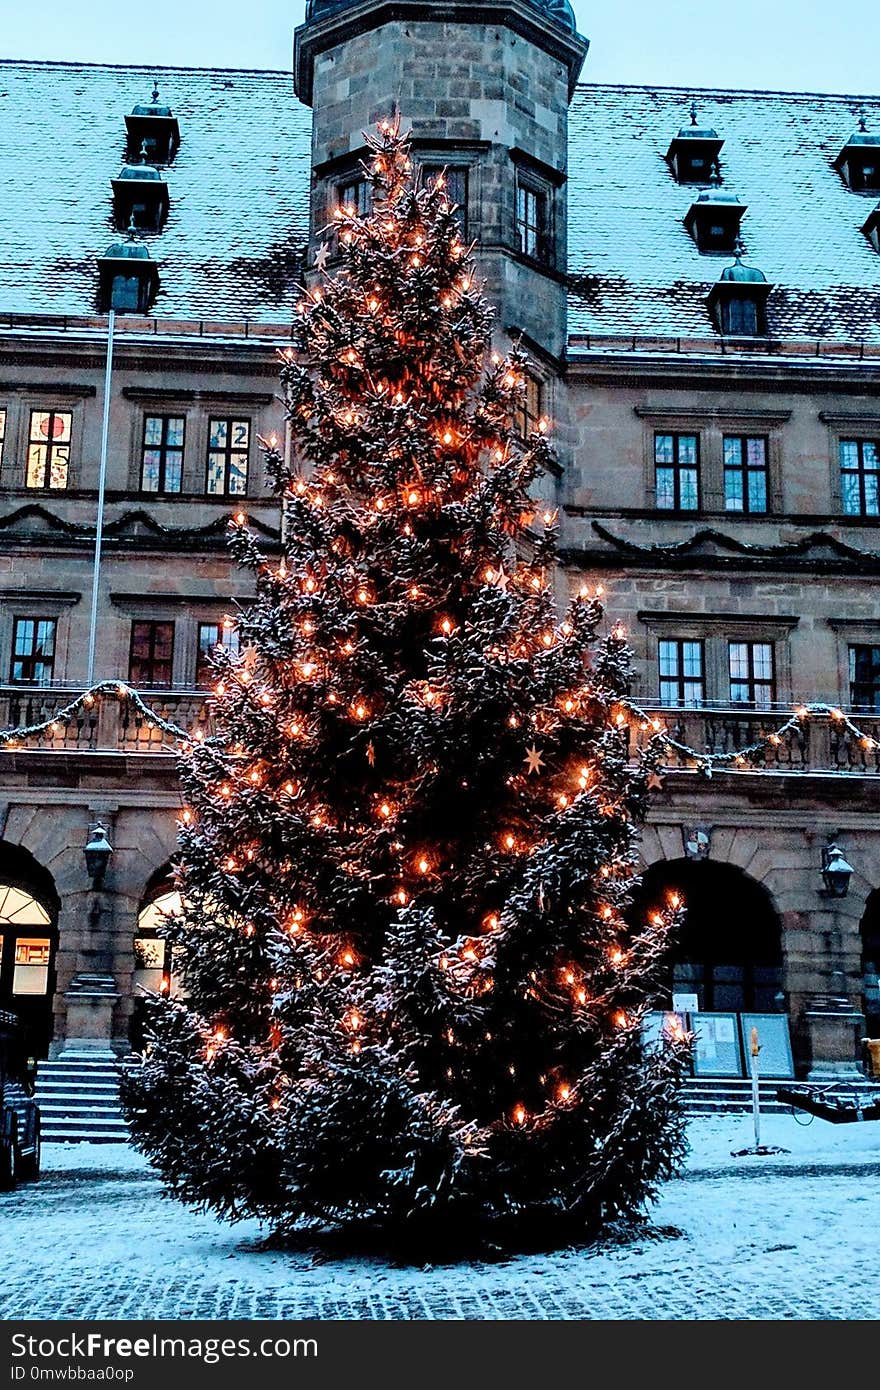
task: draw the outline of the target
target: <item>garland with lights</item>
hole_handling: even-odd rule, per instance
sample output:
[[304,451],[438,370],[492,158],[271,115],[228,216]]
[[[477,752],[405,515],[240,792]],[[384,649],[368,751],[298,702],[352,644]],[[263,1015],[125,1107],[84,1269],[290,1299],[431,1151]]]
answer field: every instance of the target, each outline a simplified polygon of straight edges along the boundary
[[75,697],[41,721],[0,729],[0,749],[12,749],[29,738],[62,732],[67,725],[73,722],[85,711],[89,711],[104,697],[128,703],[149,725],[176,742],[183,745],[198,742],[203,738],[199,730],[192,734],[156,713],[133,686],[117,680],[108,680],[97,683]]
[[[819,702],[802,704],[786,716],[779,727],[737,750],[721,753],[698,750],[672,736],[655,713],[648,712],[628,698],[619,700],[618,724],[631,726],[628,715],[637,723],[639,732],[648,733],[652,741],[693,762],[697,770],[710,778],[714,772],[749,766],[750,771],[777,771],[757,761],[772,748],[779,748],[792,733],[801,731],[810,718],[824,717],[833,721],[867,751],[873,751],[880,747],[880,741],[857,727],[842,708]],[[128,701],[146,722],[177,743],[187,745],[209,740],[199,729],[192,733],[156,714],[135,688],[123,682],[110,680],[98,683],[76,697],[42,721],[0,729],[0,749],[12,749],[30,737],[59,732],[85,709],[89,709],[102,697]],[[699,713],[699,707],[694,707],[693,713]],[[527,762],[532,750],[527,750]]]
[[151,999],[147,1051],[125,1078],[123,1096],[134,1137],[177,1197],[233,1218],[256,1214],[283,1232],[305,1219],[438,1233],[533,1220],[563,1240],[639,1211],[683,1152],[679,1084],[688,1042],[673,1026],[661,1046],[645,1048],[641,1023],[661,995],[664,955],[682,907],[675,895],[634,922],[638,830],[663,744],[653,739],[634,758],[615,716],[630,684],[630,651],[617,628],[602,636],[602,605],[585,591],[560,616],[553,596],[556,520],[529,493],[551,461],[546,420],[524,434],[525,355],[491,352],[492,319],[442,178],[418,185],[406,137],[387,122],[370,144],[371,214],[339,207],[300,303],[295,340],[280,365],[294,448],[289,465],[270,442],[266,456],[284,511],[282,558],[268,560],[241,512],[230,521],[230,552],[255,575],[256,601],[237,619],[244,657],[222,648],[214,655],[214,737],[182,748],[178,883],[184,905],[165,930],[183,961],[184,997]]

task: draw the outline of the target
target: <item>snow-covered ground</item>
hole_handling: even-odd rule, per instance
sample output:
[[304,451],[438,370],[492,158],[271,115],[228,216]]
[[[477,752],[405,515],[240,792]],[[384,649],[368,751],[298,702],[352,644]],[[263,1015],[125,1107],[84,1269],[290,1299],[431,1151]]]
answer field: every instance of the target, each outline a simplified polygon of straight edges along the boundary
[[731,1150],[749,1146],[753,1134],[747,1116],[694,1120],[690,1126],[691,1154],[680,1177],[666,1185],[652,1214],[652,1229],[629,1244],[417,1269],[402,1267],[377,1256],[262,1250],[257,1222],[229,1227],[162,1197],[159,1182],[141,1157],[125,1146],[51,1146],[46,1150],[45,1179],[0,1198],[0,1317],[17,1317],[498,1318],[860,1318],[880,1316],[880,1296],[874,1276],[880,1215],[880,1123],[834,1126],[819,1120],[802,1127],[789,1116],[764,1118],[761,1139],[791,1152],[771,1157],[731,1157]]

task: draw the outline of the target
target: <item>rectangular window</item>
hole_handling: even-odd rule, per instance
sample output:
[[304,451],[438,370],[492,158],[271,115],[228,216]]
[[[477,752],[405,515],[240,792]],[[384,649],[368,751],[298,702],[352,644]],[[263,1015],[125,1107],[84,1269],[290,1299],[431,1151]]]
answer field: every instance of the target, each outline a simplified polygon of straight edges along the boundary
[[755,514],[766,513],[768,509],[768,453],[767,440],[762,437],[738,436],[725,436],[723,443],[725,507],[727,511]]
[[185,430],[185,418],[178,416],[161,416],[147,415],[144,422],[141,475],[141,491],[157,493],[180,493],[182,486],[182,470]]
[[516,225],[519,249],[522,253],[546,264],[550,262],[549,203],[547,193],[521,180],[517,185],[516,196]]
[[662,704],[677,707],[695,707],[701,705],[704,699],[704,677],[703,644],[700,640],[660,639],[659,644],[660,697]]
[[467,216],[468,204],[468,168],[463,165],[446,166],[438,164],[424,164],[422,168],[424,186],[430,186],[442,178],[449,202],[453,206],[463,239],[467,237],[468,220]]
[[48,991],[48,980],[51,951],[50,939],[18,937],[15,946],[12,992],[14,996],[31,995],[45,996]]
[[56,620],[49,618],[36,618],[18,617],[13,619],[12,656],[10,678],[12,683],[41,686],[51,684],[54,672],[56,637]]
[[699,441],[697,436],[692,434],[672,434],[656,433],[654,442],[656,508],[677,511],[695,511],[699,509]]
[[372,186],[364,177],[354,176],[347,179],[338,186],[337,194],[340,207],[360,217],[366,217],[370,213],[372,201]]
[[198,636],[196,666],[196,685],[203,688],[211,684],[214,675],[210,663],[211,654],[220,646],[237,655],[239,651],[239,633],[237,628],[233,626],[228,627],[221,623],[200,623],[198,627]]
[[732,703],[741,703],[756,707],[768,707],[775,699],[775,680],[773,644],[765,642],[735,641],[729,643],[730,698]]
[[542,414],[542,381],[528,371],[525,375],[524,393],[515,415],[515,426],[521,437],[526,438],[536,430]]
[[174,639],[174,623],[169,621],[147,621],[137,620],[132,622],[129,667],[129,679],[134,686],[144,689],[171,688]]
[[850,704],[855,708],[880,711],[880,646],[860,644],[849,646],[849,664]]
[[207,493],[214,495],[242,495],[246,492],[251,421],[237,418],[210,418],[209,425],[208,460],[207,473]]
[[30,415],[26,478],[26,487],[37,489],[65,489],[68,484],[70,445],[72,430],[72,412],[31,410]]
[[840,440],[840,453],[841,487],[843,513],[850,515],[877,516],[880,512],[880,441],[862,440]]

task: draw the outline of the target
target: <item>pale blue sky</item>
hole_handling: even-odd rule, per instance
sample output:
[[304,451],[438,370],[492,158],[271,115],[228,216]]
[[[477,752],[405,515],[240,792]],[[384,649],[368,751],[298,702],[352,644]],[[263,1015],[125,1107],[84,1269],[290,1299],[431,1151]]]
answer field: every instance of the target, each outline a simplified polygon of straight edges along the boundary
[[[880,6],[876,0],[713,0],[625,0],[605,5],[574,0],[580,27],[593,43],[583,76],[591,80],[659,85],[712,86],[876,94],[880,88],[877,54],[880,47]],[[3,57],[152,64],[158,66],[198,66],[289,69],[292,29],[302,16],[305,0],[144,0],[140,3],[111,0],[43,0],[28,5],[6,3],[0,38]]]

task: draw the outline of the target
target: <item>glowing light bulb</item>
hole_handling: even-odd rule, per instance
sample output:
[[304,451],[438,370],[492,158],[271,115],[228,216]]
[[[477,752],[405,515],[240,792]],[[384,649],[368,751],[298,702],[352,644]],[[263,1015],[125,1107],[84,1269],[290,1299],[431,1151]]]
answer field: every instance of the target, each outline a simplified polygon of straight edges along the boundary
[[518,1104],[513,1108],[512,1116],[514,1123],[519,1126],[524,1125],[527,1118],[527,1113],[524,1106],[522,1104]]

